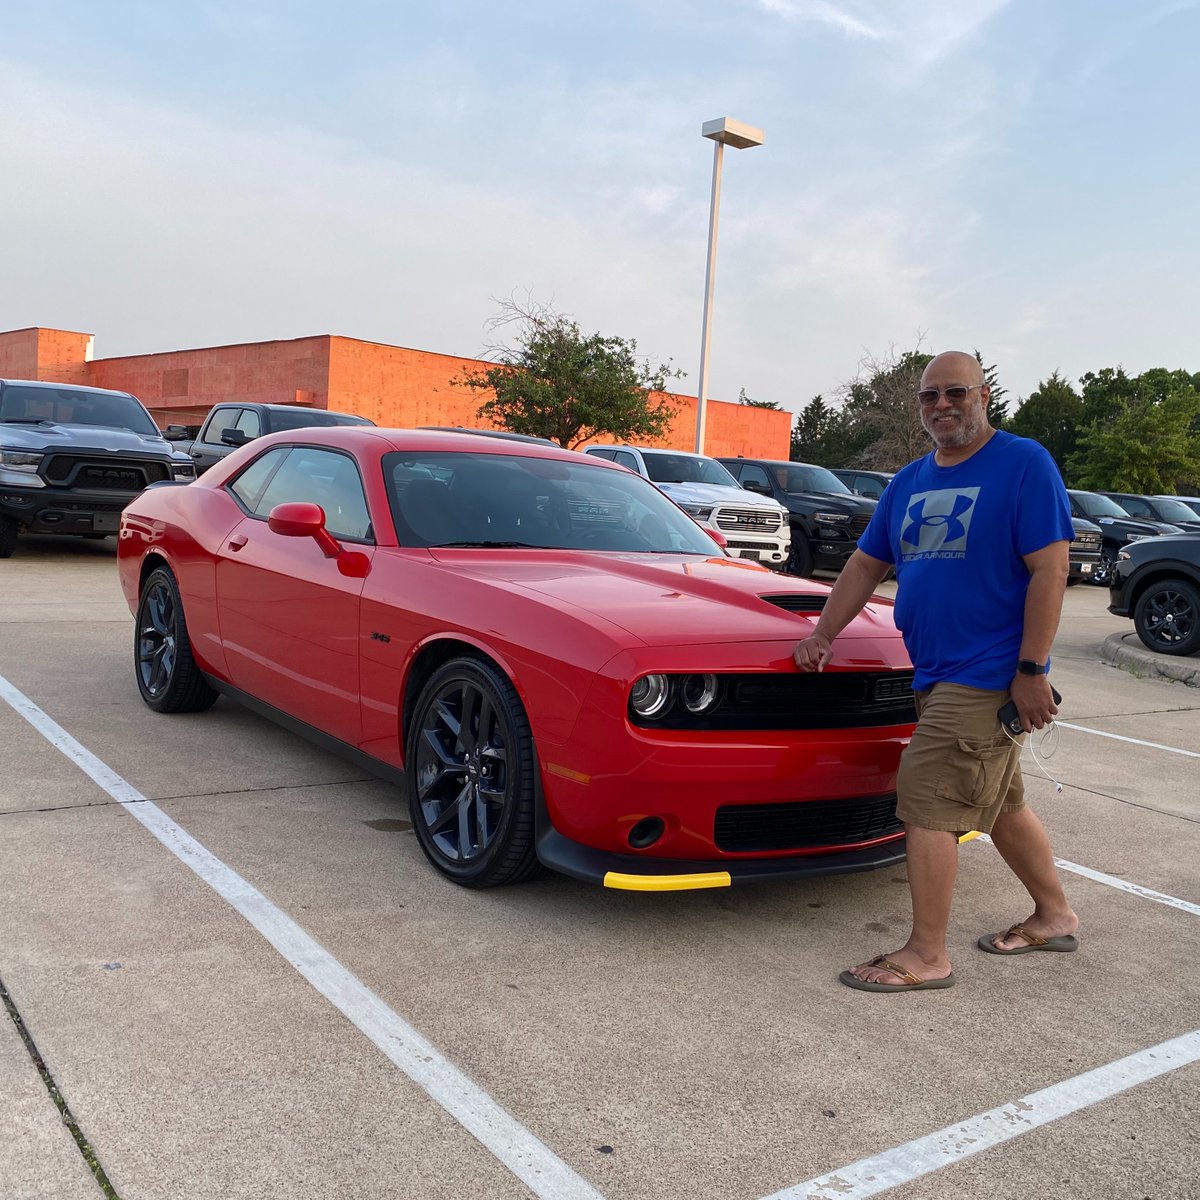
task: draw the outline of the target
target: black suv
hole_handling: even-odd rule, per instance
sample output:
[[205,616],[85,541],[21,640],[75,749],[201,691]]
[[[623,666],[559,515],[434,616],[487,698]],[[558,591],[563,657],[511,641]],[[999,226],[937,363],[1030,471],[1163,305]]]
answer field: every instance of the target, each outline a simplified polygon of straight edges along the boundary
[[20,532],[100,538],[117,533],[121,509],[148,485],[166,480],[192,480],[197,472],[189,456],[171,447],[142,403],[129,393],[60,383],[23,380],[0,380],[0,559],[13,555]]
[[1132,517],[1172,524],[1186,531],[1200,532],[1200,516],[1182,501],[1170,497],[1108,492],[1101,493],[1114,501]]
[[1116,502],[1099,493],[1068,489],[1072,516],[1095,522],[1101,528],[1102,542],[1099,560],[1095,566],[1091,579],[1097,585],[1108,586],[1112,579],[1112,572],[1120,549],[1134,539],[1182,532],[1178,526],[1154,520],[1134,519]]
[[826,468],[792,461],[726,457],[718,459],[746,489],[775,499],[789,511],[791,526],[791,555],[784,569],[801,576],[811,576],[815,569],[840,570],[853,552],[877,505],[877,501],[856,495]]
[[1186,655],[1200,652],[1200,533],[1186,533],[1137,541],[1120,550],[1113,574],[1109,611],[1119,616],[1132,617],[1138,637],[1151,650],[1172,655]]

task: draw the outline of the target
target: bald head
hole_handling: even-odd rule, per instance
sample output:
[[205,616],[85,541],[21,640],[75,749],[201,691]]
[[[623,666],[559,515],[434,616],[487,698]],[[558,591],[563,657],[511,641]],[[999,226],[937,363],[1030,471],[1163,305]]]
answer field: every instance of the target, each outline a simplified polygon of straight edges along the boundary
[[974,355],[959,351],[948,351],[935,356],[922,373],[919,402],[921,423],[938,447],[938,463],[944,466],[960,461],[984,445],[994,431],[988,423],[987,408],[990,393],[980,362]]
[[984,378],[982,366],[975,355],[959,351],[946,351],[935,356],[926,367],[922,377],[922,386],[933,379],[952,378],[957,382],[970,386],[977,386],[983,384]]

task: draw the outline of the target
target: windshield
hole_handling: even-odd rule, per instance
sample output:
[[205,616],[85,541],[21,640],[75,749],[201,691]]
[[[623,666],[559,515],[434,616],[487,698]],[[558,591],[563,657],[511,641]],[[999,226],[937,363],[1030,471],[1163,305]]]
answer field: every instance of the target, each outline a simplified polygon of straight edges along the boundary
[[124,393],[92,391],[67,387],[29,387],[18,385],[7,385],[0,394],[0,423],[29,423],[46,422],[106,427],[127,430],[140,434],[160,434],[157,426],[141,404],[132,396]]
[[1161,515],[1161,519],[1167,522],[1194,522],[1196,518],[1196,513],[1184,503],[1178,500],[1167,498],[1159,498],[1154,501],[1155,506]]
[[634,473],[591,464],[521,456],[474,453],[401,451],[383,456],[385,480],[399,540],[405,546],[517,547],[712,556],[719,553],[712,539],[661,492]]
[[1107,497],[1090,493],[1077,493],[1076,498],[1085,515],[1093,518],[1101,516],[1129,519],[1129,514],[1115,502]]
[[775,469],[777,478],[784,490],[790,494],[800,493],[853,494],[844,482],[827,469],[815,466],[782,466]]
[[657,483],[698,483],[732,487],[736,488],[740,486],[724,466],[713,459],[691,455],[644,451],[642,453],[649,479]]
[[293,411],[272,410],[272,429],[277,430],[292,430],[300,428],[351,425],[370,425],[374,423],[365,418],[341,413],[334,413],[323,410],[315,410],[298,408]]

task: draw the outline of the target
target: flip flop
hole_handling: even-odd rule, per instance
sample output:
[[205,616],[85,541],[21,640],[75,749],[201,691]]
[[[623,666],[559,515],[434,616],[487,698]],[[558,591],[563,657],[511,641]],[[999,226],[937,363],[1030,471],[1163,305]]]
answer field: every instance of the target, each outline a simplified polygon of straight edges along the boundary
[[948,988],[954,985],[955,981],[953,974],[942,978],[923,980],[881,954],[866,965],[885,969],[904,979],[905,983],[893,984],[863,981],[847,970],[840,973],[839,981],[849,987],[860,990],[876,992],[899,992],[919,990]]
[[[1044,938],[1028,930],[1019,924],[1014,924],[1007,932],[985,935],[979,938],[977,944],[980,949],[993,954],[1002,955],[1022,954],[1035,951],[1072,952],[1078,949],[1079,939],[1072,934]],[[993,939],[1006,937],[1014,934],[1024,939],[1027,944],[1005,949],[998,948],[994,943]]]

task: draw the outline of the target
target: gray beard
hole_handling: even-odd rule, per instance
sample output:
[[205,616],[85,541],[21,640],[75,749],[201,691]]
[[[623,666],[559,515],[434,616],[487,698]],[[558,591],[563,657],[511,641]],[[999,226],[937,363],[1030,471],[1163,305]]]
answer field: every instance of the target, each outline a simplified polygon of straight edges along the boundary
[[921,418],[922,425],[927,433],[940,449],[961,449],[973,443],[981,434],[986,424],[986,417],[977,409],[973,409],[968,413],[964,413],[961,420],[954,429],[935,431],[931,424],[932,416],[922,413]]

